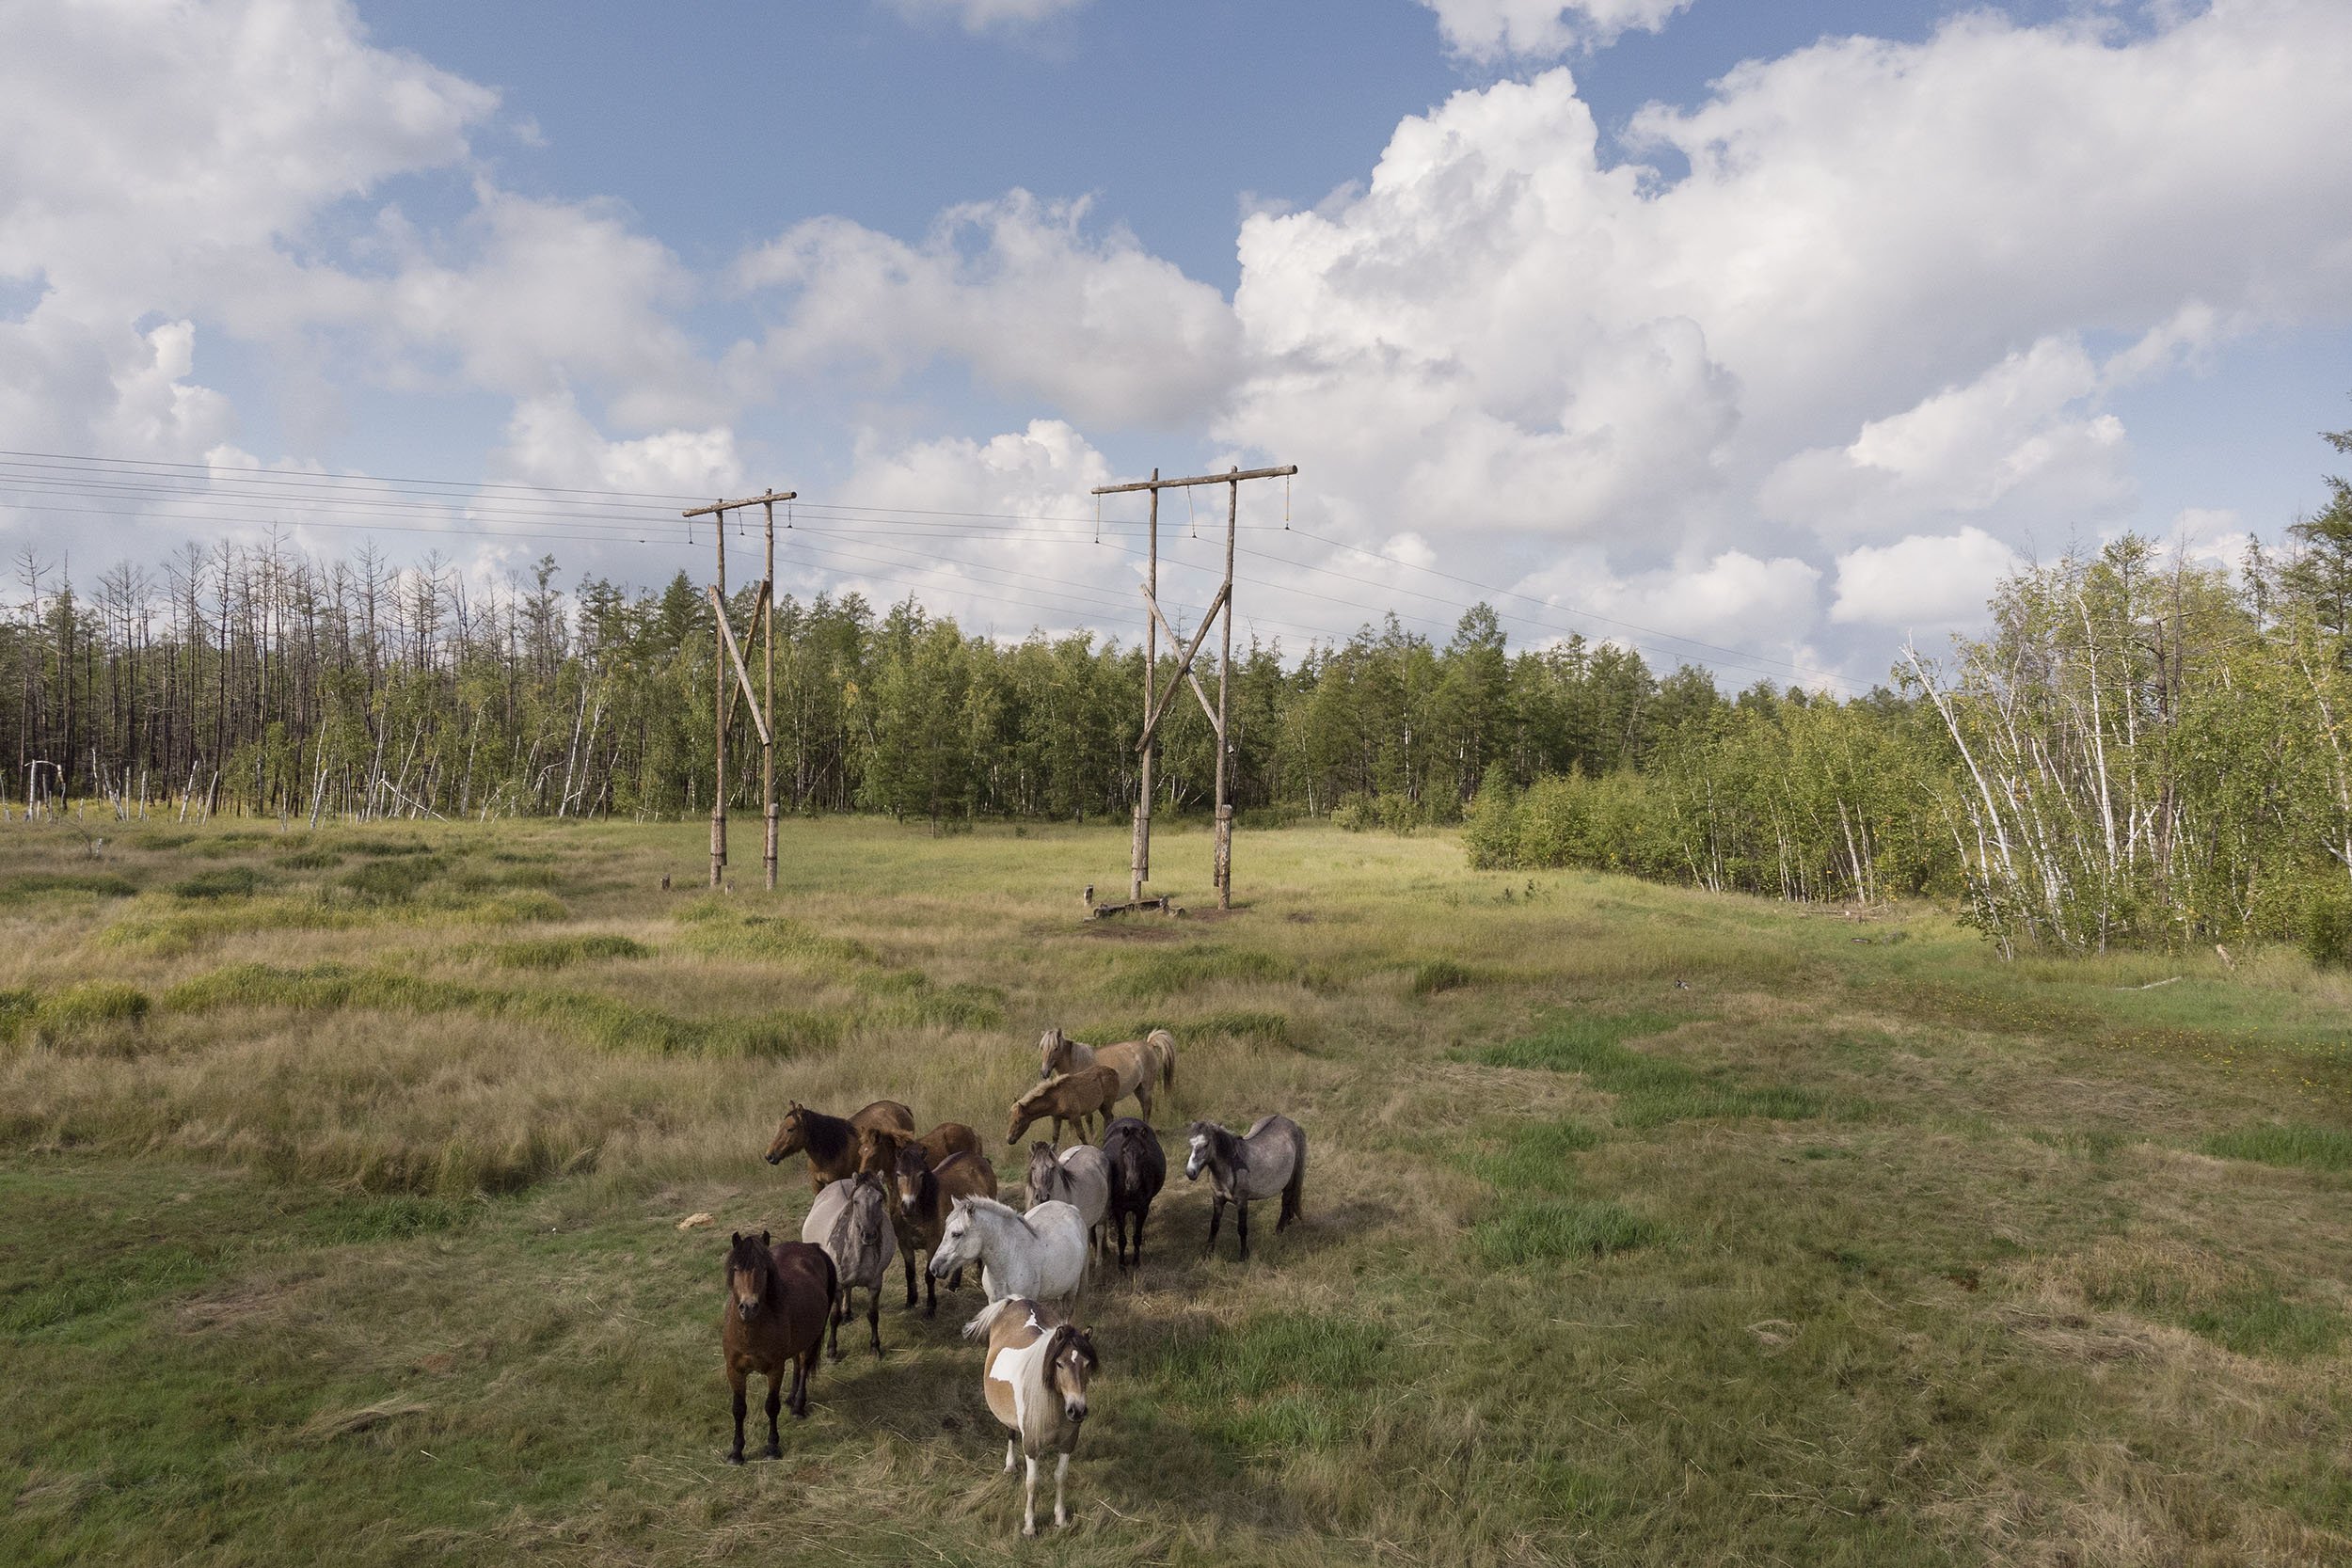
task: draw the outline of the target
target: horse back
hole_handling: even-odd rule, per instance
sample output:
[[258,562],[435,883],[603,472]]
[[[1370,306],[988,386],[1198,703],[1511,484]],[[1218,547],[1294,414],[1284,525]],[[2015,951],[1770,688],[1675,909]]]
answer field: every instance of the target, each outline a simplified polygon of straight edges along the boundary
[[1127,1041],[1103,1048],[1094,1053],[1093,1063],[1095,1068],[1110,1070],[1115,1076],[1115,1088],[1106,1102],[1134,1094],[1138,1085],[1153,1075],[1157,1049],[1142,1041]]
[[803,1350],[821,1337],[838,1289],[838,1275],[833,1260],[821,1246],[806,1242],[774,1243],[771,1248],[781,1298],[780,1318],[792,1340],[787,1354]]
[[969,1125],[944,1121],[916,1140],[924,1149],[927,1163],[935,1170],[953,1155],[961,1154],[977,1160],[984,1150],[979,1134]]
[[872,1102],[862,1108],[847,1119],[855,1128],[870,1127],[899,1132],[908,1137],[914,1137],[915,1129],[912,1110],[901,1102],[884,1100]]
[[1148,1205],[1163,1187],[1166,1178],[1166,1158],[1155,1135],[1138,1117],[1120,1117],[1112,1123],[1104,1137],[1104,1148],[1109,1169],[1112,1206],[1126,1212]]
[[997,1182],[993,1164],[978,1151],[960,1150],[931,1167],[939,1195],[937,1209],[943,1217],[955,1198],[975,1196],[996,1197]]
[[1248,1198],[1269,1196],[1288,1185],[1294,1173],[1304,1164],[1306,1150],[1303,1131],[1289,1118],[1277,1113],[1259,1118],[1245,1136],[1249,1166]]

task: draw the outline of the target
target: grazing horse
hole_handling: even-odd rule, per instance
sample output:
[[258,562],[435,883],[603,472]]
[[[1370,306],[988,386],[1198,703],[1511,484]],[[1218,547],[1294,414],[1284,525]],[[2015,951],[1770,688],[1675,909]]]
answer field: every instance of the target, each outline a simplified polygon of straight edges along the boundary
[[1136,1098],[1147,1123],[1152,1117],[1155,1087],[1172,1089],[1175,1069],[1176,1041],[1167,1029],[1152,1029],[1144,1039],[1094,1048],[1070,1038],[1057,1027],[1046,1031],[1040,1040],[1041,1080],[1058,1074],[1076,1072],[1093,1066],[1108,1066],[1119,1074],[1120,1089],[1114,1099]]
[[1075,1124],[1080,1141],[1090,1141],[1092,1120],[1098,1116],[1107,1118],[1110,1108],[1119,1097],[1117,1072],[1107,1067],[1096,1067],[1054,1077],[1028,1089],[1012,1106],[1006,1143],[1014,1145],[1033,1123],[1050,1117],[1054,1122],[1053,1143],[1057,1147],[1065,1121]]
[[805,1108],[796,1101],[791,1102],[765,1158],[773,1166],[792,1153],[807,1153],[812,1190],[821,1190],[828,1182],[849,1179],[857,1169],[857,1132],[866,1126],[888,1126],[912,1136],[914,1125],[911,1110],[899,1102],[885,1101],[869,1103],[846,1120]]
[[[960,1152],[979,1156],[984,1150],[980,1135],[968,1125],[945,1121],[917,1140],[893,1127],[863,1126],[857,1133],[856,1170],[876,1174],[887,1185],[896,1180],[900,1154],[908,1146],[918,1148],[930,1167]],[[911,1308],[916,1301],[915,1270],[916,1239],[900,1204],[892,1204],[891,1212],[903,1268],[907,1307]],[[993,1173],[986,1196],[994,1196]]]
[[[927,1161],[922,1145],[914,1143],[901,1147],[895,1174],[898,1196],[898,1214],[907,1232],[900,1240],[910,1265],[917,1249],[935,1253],[954,1200],[964,1196],[994,1197],[997,1190],[995,1173],[986,1159],[972,1153],[955,1152],[934,1165]],[[926,1272],[925,1285],[928,1294],[926,1316],[935,1316],[937,1279]],[[961,1273],[959,1269],[949,1282],[951,1291],[961,1288]],[[910,1287],[907,1305],[911,1308],[915,1298]]]
[[991,1198],[972,1197],[955,1199],[928,1268],[936,1280],[976,1261],[981,1265],[983,1288],[991,1301],[1017,1295],[1064,1304],[1074,1302],[1084,1281],[1089,1249],[1085,1221],[1075,1207],[1058,1201],[1041,1204],[1023,1214]]
[[1205,1252],[1212,1252],[1223,1210],[1230,1200],[1236,1204],[1241,1259],[1248,1255],[1248,1204],[1279,1192],[1282,1199],[1277,1233],[1299,1216],[1307,1153],[1303,1132],[1288,1118],[1277,1114],[1262,1117],[1242,1136],[1212,1121],[1192,1121],[1185,1130],[1190,1150],[1186,1165],[1187,1180],[1197,1180],[1204,1168],[1212,1171],[1214,1194]]
[[800,1243],[771,1243],[768,1231],[754,1238],[735,1233],[726,1263],[727,1300],[721,1324],[723,1360],[732,1393],[734,1441],[727,1462],[742,1464],[748,1378],[755,1372],[770,1379],[765,1409],[771,1434],[766,1458],[782,1457],[778,1422],[783,1377],[789,1369],[792,1381],[790,1402],[796,1419],[807,1417],[808,1386],[824,1340],[826,1323],[835,1293],[834,1267],[821,1248]]
[[1067,1202],[1078,1210],[1089,1227],[1089,1249],[1099,1250],[1100,1227],[1109,1207],[1109,1166],[1102,1150],[1090,1144],[1078,1144],[1057,1155],[1053,1146],[1042,1142],[1031,1143],[1026,1182],[1030,1206],[1056,1200]]
[[963,1328],[967,1338],[987,1338],[982,1390],[991,1412],[1009,1434],[1005,1472],[1014,1470],[1016,1451],[1027,1458],[1022,1535],[1036,1535],[1035,1498],[1039,1461],[1047,1452],[1057,1453],[1054,1522],[1057,1528],[1068,1526],[1064,1491],[1068,1468],[1088,1413],[1088,1381],[1100,1364],[1089,1332],[1055,1315],[1033,1300],[1015,1297],[992,1303]]
[[853,1291],[862,1288],[867,1291],[869,1331],[875,1354],[883,1354],[879,1336],[879,1295],[897,1247],[885,1186],[880,1178],[861,1172],[847,1181],[833,1182],[818,1193],[803,1227],[803,1241],[822,1246],[836,1271],[835,1296],[831,1316],[831,1356],[839,1360],[838,1328],[853,1312]]
[[1166,1159],[1156,1135],[1146,1123],[1129,1116],[1113,1119],[1104,1132],[1102,1147],[1108,1170],[1109,1212],[1114,1226],[1119,1262],[1128,1264],[1127,1221],[1134,1218],[1134,1263],[1139,1266],[1144,1226],[1152,1202],[1164,1185],[1167,1172]]

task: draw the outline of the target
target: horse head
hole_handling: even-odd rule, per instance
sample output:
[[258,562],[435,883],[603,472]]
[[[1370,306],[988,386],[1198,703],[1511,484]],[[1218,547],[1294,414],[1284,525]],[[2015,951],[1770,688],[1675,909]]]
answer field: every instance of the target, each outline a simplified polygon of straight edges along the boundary
[[858,1129],[858,1171],[884,1175],[894,1169],[900,1149],[906,1141],[902,1134],[891,1129],[868,1126]]
[[740,1321],[751,1322],[760,1310],[770,1275],[773,1266],[769,1233],[764,1231],[755,1239],[733,1232],[726,1268],[728,1296]]
[[957,1269],[967,1265],[977,1249],[978,1241],[971,1199],[960,1197],[953,1201],[938,1244],[933,1250],[928,1272],[936,1279],[947,1279]]
[[1054,1146],[1042,1141],[1033,1141],[1030,1145],[1026,1179],[1031,1204],[1046,1200],[1057,1189],[1061,1167],[1057,1158]]
[[1053,1076],[1067,1050],[1067,1038],[1059,1025],[1044,1031],[1040,1042],[1041,1059],[1040,1080],[1045,1080]]
[[1189,1148],[1185,1169],[1187,1180],[1197,1180],[1202,1169],[1210,1164],[1216,1152],[1217,1135],[1224,1130],[1213,1122],[1196,1121],[1186,1125],[1185,1133]]
[[803,1151],[805,1147],[805,1126],[803,1107],[795,1100],[791,1101],[765,1157],[771,1165],[778,1164],[788,1155]]
[[897,1154],[894,1172],[901,1212],[910,1218],[916,1216],[923,1208],[924,1183],[930,1174],[924,1148],[909,1141],[900,1145]]
[[1054,1328],[1044,1359],[1049,1382],[1062,1402],[1064,1417],[1073,1426],[1083,1422],[1088,1413],[1087,1381],[1100,1364],[1089,1332],[1073,1324],[1062,1323]]

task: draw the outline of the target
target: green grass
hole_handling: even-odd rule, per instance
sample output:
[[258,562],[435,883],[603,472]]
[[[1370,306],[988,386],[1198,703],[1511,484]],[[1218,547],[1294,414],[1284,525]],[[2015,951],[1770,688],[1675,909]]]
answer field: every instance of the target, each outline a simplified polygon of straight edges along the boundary
[[178,897],[192,900],[208,900],[249,898],[265,885],[266,879],[257,868],[242,865],[230,865],[207,869],[170,884],[168,891]]
[[[2004,963],[1941,911],[1901,908],[1868,927],[1599,876],[1471,873],[1450,836],[1245,832],[1232,914],[1207,911],[1208,834],[1181,822],[1155,847],[1187,921],[1081,922],[1071,894],[1125,865],[1125,826],[929,834],[877,821],[787,821],[779,894],[701,895],[703,824],[163,825],[111,846],[0,825],[0,889],[57,878],[57,895],[0,903],[0,1560],[37,1565],[770,1561],[1117,1564],[1820,1563],[1854,1567],[2352,1561],[2352,1222],[2342,1212],[2352,980],[2287,950]],[[1170,1028],[1181,1066],[1153,1119],[1175,1163],[1136,1273],[1102,1272],[1082,1307],[1104,1358],[1060,1537],[1021,1544],[960,1293],[931,1321],[884,1301],[885,1356],[825,1361],[783,1463],[729,1470],[715,1323],[727,1232],[795,1234],[809,1199],[803,1164],[760,1160],[787,1101],[844,1113],[881,1097],[975,1128],[1017,1198],[1003,1119],[1050,1024],[1099,1043]],[[1205,1257],[1207,1193],[1180,1173],[1183,1122],[1295,1117],[1311,1147],[1302,1225],[1257,1204],[1245,1264],[1231,1218]],[[250,893],[181,898],[174,882],[261,865]],[[145,890],[128,899],[64,879],[112,878]]]
[[125,898],[135,896],[138,890],[133,881],[119,874],[30,873],[12,876],[0,882],[0,897],[39,895],[48,894],[83,894],[107,898]]
[[1820,1095],[1791,1085],[1749,1086],[1731,1081],[1725,1073],[1702,1071],[1670,1057],[1629,1049],[1622,1041],[1662,1034],[1677,1022],[1662,1015],[1638,1012],[1613,1016],[1562,1015],[1549,1021],[1539,1033],[1466,1053],[1468,1059],[1489,1065],[1581,1073],[1593,1085],[1617,1096],[1615,1118],[1619,1125],[1638,1129],[1683,1119],[1735,1117],[1801,1119],[1821,1114]]
[[2352,1170],[2352,1133],[2307,1125],[2270,1125],[2217,1133],[2203,1140],[2202,1152],[2220,1158],[2332,1172]]

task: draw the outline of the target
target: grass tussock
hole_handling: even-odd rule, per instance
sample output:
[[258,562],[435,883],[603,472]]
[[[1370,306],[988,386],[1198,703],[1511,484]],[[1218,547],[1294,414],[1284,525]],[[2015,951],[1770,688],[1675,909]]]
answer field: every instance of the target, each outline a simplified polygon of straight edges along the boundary
[[1287,1311],[1266,1314],[1232,1328],[1201,1325],[1181,1331],[1149,1350],[1137,1374],[1203,1421],[1217,1439],[1244,1451],[1332,1449],[1353,1436],[1390,1358],[1388,1337],[1377,1325],[1338,1315]]
[[653,949],[628,937],[609,932],[548,938],[502,943],[490,950],[493,961],[506,968],[553,970],[588,962],[614,959],[639,959],[652,957]]
[[2262,1271],[2204,1255],[2199,1256],[2111,1242],[2094,1249],[2080,1266],[2082,1294],[2093,1306],[2185,1328],[2239,1354],[2292,1361],[2330,1353],[2352,1333],[2352,1321],[2341,1307],[2289,1291]]
[[1509,1268],[1576,1258],[1597,1258],[1650,1245],[1662,1239],[1663,1229],[1612,1200],[1540,1196],[1506,1196],[1497,1212],[1473,1224],[1469,1241],[1474,1256],[1490,1266]]
[[1088,1020],[1071,1031],[1075,1037],[1093,1046],[1144,1038],[1153,1029],[1166,1028],[1178,1040],[1181,1063],[1184,1047],[1216,1040],[1272,1048],[1286,1047],[1293,1043],[1291,1021],[1287,1014],[1268,1010],[1229,1009],[1187,1014],[1131,1015]]
[[1820,1094],[1791,1086],[1748,1086],[1733,1082],[1722,1072],[1707,1072],[1670,1058],[1629,1049],[1623,1041],[1661,1034],[1679,1022],[1659,1014],[1637,1012],[1613,1015],[1557,1015],[1534,1035],[1461,1053],[1462,1058],[1484,1065],[1581,1073],[1593,1085],[1619,1097],[1614,1118],[1621,1127],[1645,1128],[1685,1119],[1752,1117],[1798,1120],[1820,1114],[1823,1102]]
[[135,896],[138,891],[137,886],[122,875],[107,873],[24,873],[0,879],[0,899],[52,895],[82,895],[103,898],[126,898]]
[[170,884],[167,891],[183,900],[203,901],[250,898],[266,885],[266,879],[257,868],[245,865],[228,865],[209,868]]
[[269,931],[338,931],[392,925],[443,925],[491,927],[560,921],[569,912],[560,900],[545,893],[515,892],[478,897],[433,897],[389,903],[369,903],[326,890],[257,898],[231,908],[184,907],[135,908],[107,927],[100,939],[107,944],[155,957],[179,957],[228,937]]
[[1450,958],[1438,958],[1422,962],[1415,968],[1408,988],[1411,995],[1423,997],[1464,989],[1478,983],[1479,975],[1470,967]]
[[2333,1172],[2352,1170],[2352,1133],[2302,1124],[2261,1126],[2212,1135],[2201,1143],[2202,1152],[2219,1158],[2247,1161],[2274,1165]]
[[1119,955],[1107,990],[1114,995],[1139,1000],[1152,1000],[1173,996],[1216,984],[1272,984],[1296,982],[1301,972],[1295,964],[1266,951],[1212,943],[1198,943],[1169,950]]

